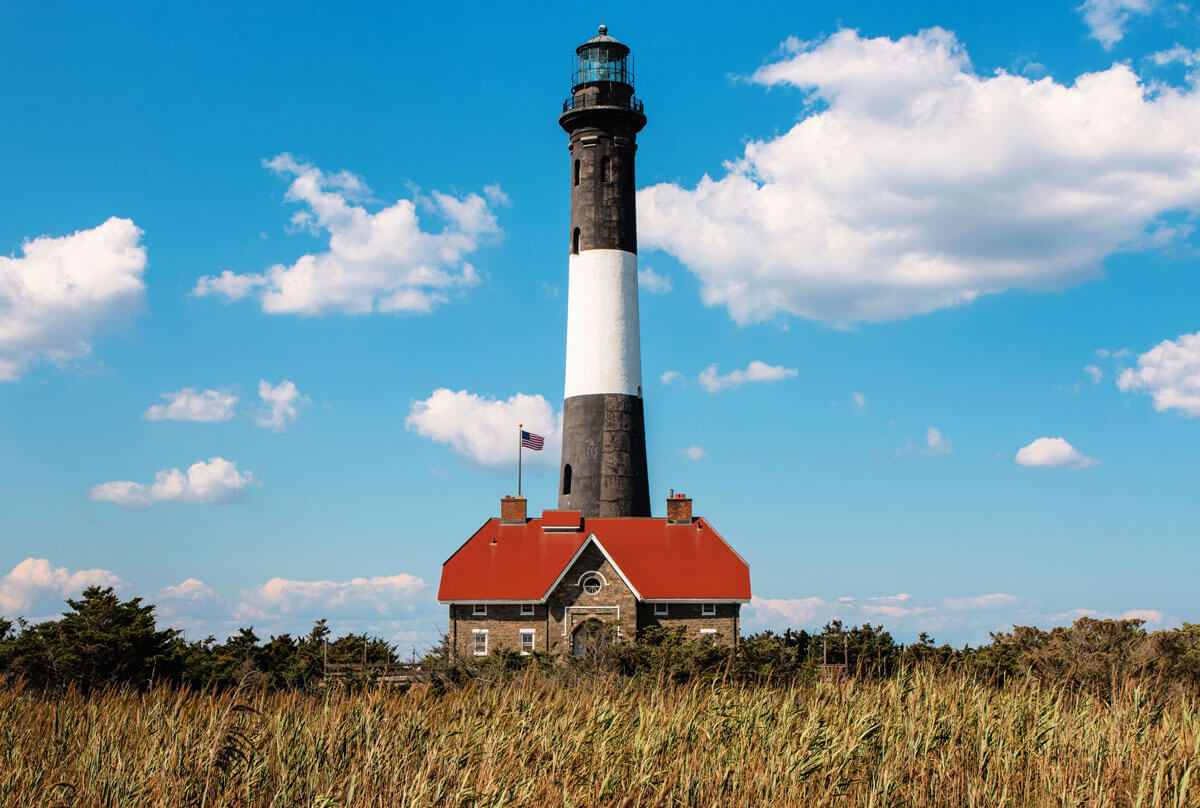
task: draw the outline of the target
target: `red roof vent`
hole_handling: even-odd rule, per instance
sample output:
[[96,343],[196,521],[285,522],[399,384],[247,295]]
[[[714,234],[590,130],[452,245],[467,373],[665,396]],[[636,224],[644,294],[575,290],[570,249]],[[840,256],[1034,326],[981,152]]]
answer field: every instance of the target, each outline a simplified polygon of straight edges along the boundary
[[557,532],[578,531],[582,529],[582,513],[578,510],[544,510],[542,517],[542,527],[547,532]]

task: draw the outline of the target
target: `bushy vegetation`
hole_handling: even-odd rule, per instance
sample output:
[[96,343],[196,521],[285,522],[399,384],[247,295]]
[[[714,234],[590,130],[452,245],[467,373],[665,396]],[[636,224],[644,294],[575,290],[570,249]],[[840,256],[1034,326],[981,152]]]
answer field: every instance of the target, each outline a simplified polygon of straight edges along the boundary
[[[814,635],[803,631],[765,632],[742,638],[736,649],[659,630],[647,630],[633,642],[616,642],[584,661],[543,654],[523,655],[501,651],[481,660],[454,661],[444,644],[425,657],[421,670],[441,687],[459,685],[477,679],[496,681],[533,669],[566,681],[607,675],[683,683],[700,678],[755,684],[784,685],[834,675],[865,679],[887,678],[917,665],[958,672],[995,685],[1022,678],[1105,696],[1130,678],[1158,686],[1178,686],[1195,691],[1200,687],[1200,623],[1150,633],[1139,620],[1080,619],[1074,625],[1045,631],[1028,626],[992,635],[991,643],[976,648],[939,645],[923,634],[915,644],[899,645],[884,628],[869,625],[846,627],[836,620]],[[219,643],[213,638],[186,643],[177,631],[157,626],[153,607],[138,598],[122,602],[111,590],[92,587],[58,619],[34,625],[0,622],[0,675],[32,690],[59,691],[72,687],[84,692],[110,686],[147,687],[155,683],[184,684],[197,688],[231,688],[250,674],[260,685],[278,689],[315,690],[321,683],[326,663],[397,662],[395,648],[382,639],[352,634],[335,638],[321,619],[306,636],[279,635],[262,642],[249,627]]]
[[629,808],[636,806],[954,806],[1194,806],[1200,802],[1200,713],[1193,695],[1126,680],[1104,698],[1027,678],[995,687],[971,675],[924,667],[877,679],[843,678],[769,686],[697,678],[685,684],[613,675],[571,683],[530,669],[497,685],[475,680],[462,687],[330,688],[318,694],[253,686],[209,692],[168,685],[144,690],[106,688],[86,696],[73,688],[52,698],[20,688],[0,690],[0,804],[17,807],[44,805],[135,808],[168,806],[421,806]]

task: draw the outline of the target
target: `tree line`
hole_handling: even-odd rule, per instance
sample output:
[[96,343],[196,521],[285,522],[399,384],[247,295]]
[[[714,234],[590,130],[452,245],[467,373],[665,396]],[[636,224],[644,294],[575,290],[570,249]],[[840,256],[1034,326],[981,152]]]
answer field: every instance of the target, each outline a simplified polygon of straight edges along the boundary
[[[1200,624],[1185,623],[1179,628],[1148,632],[1143,621],[1082,618],[1069,627],[1020,627],[991,634],[991,642],[977,647],[938,644],[925,633],[911,644],[897,643],[885,628],[868,624],[850,627],[833,620],[820,631],[761,632],[741,638],[736,648],[655,628],[644,630],[634,641],[614,642],[582,660],[563,655],[500,651],[481,659],[455,660],[445,640],[421,660],[421,669],[438,688],[477,679],[495,679],[533,668],[567,678],[599,674],[687,681],[697,677],[720,677],[748,682],[783,683],[826,676],[889,677],[905,667],[926,666],[969,671],[999,685],[1015,677],[1030,677],[1106,695],[1118,683],[1134,676],[1163,685],[1200,689]],[[57,619],[34,624],[0,618],[0,677],[44,690],[146,687],[161,681],[203,688],[230,688],[249,676],[271,688],[308,690],[320,686],[327,663],[393,663],[399,661],[394,644],[366,634],[334,637],[325,620],[318,620],[307,635],[280,634],[263,641],[248,627],[218,643],[214,637],[188,642],[177,629],[159,627],[154,606],[136,597],[122,602],[111,588],[90,587]]]

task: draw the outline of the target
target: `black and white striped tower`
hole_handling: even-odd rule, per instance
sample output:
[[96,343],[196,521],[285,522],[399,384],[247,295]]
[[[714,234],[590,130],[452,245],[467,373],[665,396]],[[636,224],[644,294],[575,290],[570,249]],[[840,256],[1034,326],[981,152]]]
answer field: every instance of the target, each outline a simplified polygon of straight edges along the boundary
[[559,123],[569,135],[571,204],[567,345],[559,508],[581,510],[585,517],[650,517],[650,507],[641,380],[634,169],[637,134],[646,124],[642,103],[634,97],[633,60],[628,47],[608,35],[602,24],[598,35],[578,47],[571,96],[564,103]]

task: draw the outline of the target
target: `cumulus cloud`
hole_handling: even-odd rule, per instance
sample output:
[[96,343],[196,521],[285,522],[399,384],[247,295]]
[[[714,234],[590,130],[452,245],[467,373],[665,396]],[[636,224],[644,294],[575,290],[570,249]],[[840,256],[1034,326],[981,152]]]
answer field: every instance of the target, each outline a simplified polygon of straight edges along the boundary
[[15,616],[22,614],[35,607],[43,605],[47,609],[56,609],[64,598],[77,596],[90,585],[119,588],[125,585],[119,577],[105,569],[94,569],[71,571],[65,567],[55,567],[45,558],[29,557],[19,563],[0,579],[0,614]]
[[112,217],[98,227],[61,237],[42,236],[22,244],[22,258],[0,256],[0,382],[17,380],[37,359],[62,361],[90,354],[94,337],[123,323],[144,306],[146,287],[142,277],[148,260],[140,239],[144,233],[129,220]]
[[787,314],[834,323],[891,320],[958,305],[1013,288],[1058,289],[1101,274],[1103,259],[1117,250],[1142,246],[1148,229],[1164,231],[1163,214],[1200,209],[1200,156],[1191,137],[1200,125],[1200,90],[1149,87],[1125,64],[1082,75],[1069,84],[1008,74],[976,75],[965,50],[950,31],[933,29],[899,39],[865,38],[847,29],[816,43],[787,42],[787,56],[756,71],[751,80],[763,85],[797,87],[805,92],[803,119],[778,137],[750,142],[717,180],[705,175],[694,188],[663,182],[639,192],[639,234],[646,246],[671,252],[699,278],[705,304],[725,307],[738,324],[758,323]]
[[307,581],[274,578],[261,585],[242,592],[235,610],[235,616],[242,620],[269,620],[297,614],[308,616],[354,615],[360,617],[374,615],[388,615],[396,611],[413,611],[414,599],[425,591],[426,585],[422,578],[402,573],[396,575],[338,581],[325,580]]
[[1083,370],[1089,377],[1093,383],[1098,383],[1103,377],[1103,370],[1097,366],[1088,364],[1084,366]]
[[264,380],[259,381],[259,397],[267,407],[256,420],[257,425],[282,432],[289,423],[298,419],[300,408],[310,402],[309,398],[300,393],[293,382],[284,380],[274,387]]
[[1077,10],[1081,12],[1089,29],[1090,36],[1100,42],[1105,49],[1111,49],[1115,43],[1122,39],[1130,18],[1137,14],[1145,14],[1151,10],[1155,0],[1084,0]]
[[950,440],[944,436],[937,428],[931,426],[926,429],[926,443],[929,451],[935,454],[950,454],[952,451],[952,444]]
[[1173,409],[1188,417],[1200,417],[1200,333],[1179,335],[1176,340],[1165,340],[1138,357],[1136,369],[1128,368],[1121,372],[1117,381],[1119,389],[1126,392],[1146,392],[1152,394],[1155,410],[1162,411]]
[[772,382],[797,376],[799,372],[795,369],[769,365],[759,360],[754,360],[744,369],[736,370],[724,375],[718,374],[717,365],[712,364],[699,374],[698,381],[707,392],[714,393],[739,387],[744,384],[754,382]]
[[91,500],[110,502],[126,509],[141,510],[149,508],[156,501],[171,501],[212,504],[223,504],[241,500],[245,494],[245,487],[256,481],[251,471],[238,471],[236,462],[215,457],[192,464],[185,473],[176,468],[159,471],[154,482],[148,485],[129,481],[110,481],[93,486],[87,494]]
[[561,446],[561,419],[543,396],[518,393],[505,400],[492,399],[466,392],[442,388],[434,391],[428,399],[413,402],[405,422],[407,428],[425,437],[448,446],[455,454],[478,467],[493,471],[511,471],[515,458],[518,425],[523,424],[525,429],[546,437],[545,447],[541,452],[525,451],[524,458],[526,467],[557,468]]
[[663,294],[668,293],[673,290],[673,284],[669,276],[659,274],[655,272],[650,268],[638,270],[638,280],[640,288],[654,294]]
[[742,622],[746,631],[777,630],[819,626],[837,615],[839,608],[846,609],[846,605],[826,601],[818,597],[798,598],[763,598],[755,596],[745,608]]
[[167,403],[153,405],[144,412],[142,418],[152,421],[171,420],[210,422],[226,421],[233,417],[238,397],[228,391],[207,389],[198,394],[193,388],[184,388],[177,392],[160,394],[161,398],[166,399]]
[[680,454],[687,459],[694,461],[702,460],[706,456],[706,452],[702,447],[694,445],[680,450]]
[[1099,461],[1084,455],[1062,437],[1043,437],[1035,440],[1018,451],[1014,459],[1019,465],[1034,467],[1065,467],[1079,469],[1098,465]]
[[[263,163],[268,168],[291,181],[285,199],[306,206],[291,217],[292,227],[329,236],[328,251],[303,256],[291,265],[276,264],[262,273],[236,274],[228,271],[200,278],[192,292],[197,295],[219,295],[234,301],[252,294],[260,298],[263,312],[320,315],[332,312],[357,314],[373,312],[425,313],[449,299],[450,292],[478,284],[477,270],[464,259],[486,240],[500,235],[494,209],[508,201],[498,186],[486,186],[483,195],[471,193],[461,197],[436,192],[415,200],[402,199],[372,214],[361,204],[369,192],[363,180],[348,172],[329,173],[285,153]],[[439,232],[424,231],[417,208],[426,208],[445,223]]]
[[662,373],[660,377],[660,380],[663,385],[669,386],[675,383],[685,384],[686,382],[682,373],[675,370],[669,370]]

